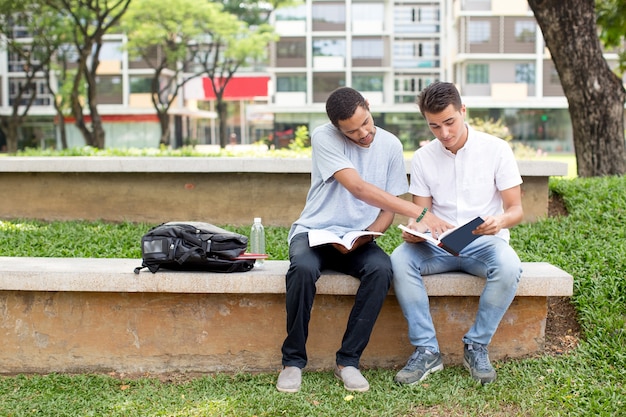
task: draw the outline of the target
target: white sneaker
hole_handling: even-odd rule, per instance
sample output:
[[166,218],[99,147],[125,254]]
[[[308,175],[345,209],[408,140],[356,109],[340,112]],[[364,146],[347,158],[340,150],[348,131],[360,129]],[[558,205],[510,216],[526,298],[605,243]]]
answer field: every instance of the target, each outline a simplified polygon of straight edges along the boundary
[[350,391],[364,392],[369,390],[369,384],[367,380],[363,377],[360,371],[356,368],[352,366],[347,366],[341,369],[337,366],[335,366],[334,374],[338,379],[342,380],[344,384],[344,388]]
[[280,373],[277,382],[276,386],[277,390],[281,392],[294,393],[299,391],[301,386],[302,376],[302,372],[300,368],[293,366],[286,366]]

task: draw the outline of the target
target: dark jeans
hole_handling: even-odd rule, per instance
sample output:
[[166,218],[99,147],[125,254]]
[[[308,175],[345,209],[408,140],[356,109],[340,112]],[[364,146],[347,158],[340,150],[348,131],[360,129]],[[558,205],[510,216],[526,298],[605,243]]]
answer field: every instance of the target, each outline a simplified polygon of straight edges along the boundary
[[290,265],[286,278],[287,336],[282,347],[282,365],[305,368],[307,361],[306,344],[311,311],[316,291],[316,283],[323,270],[329,269],[351,275],[359,279],[360,283],[348,321],[340,349],[336,352],[336,361],[337,365],[358,367],[360,358],[369,341],[371,333],[391,284],[392,278],[392,269],[389,257],[375,242],[368,243],[347,254],[342,254],[331,246],[327,245],[314,248],[309,247],[307,233],[300,233],[292,238],[289,249]]

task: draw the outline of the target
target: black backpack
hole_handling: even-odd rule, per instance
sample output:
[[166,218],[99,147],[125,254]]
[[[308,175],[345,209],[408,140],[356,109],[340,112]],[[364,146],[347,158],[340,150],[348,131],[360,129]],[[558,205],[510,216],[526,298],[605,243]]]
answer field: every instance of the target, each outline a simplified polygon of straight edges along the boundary
[[142,266],[135,268],[134,272],[138,274],[142,268],[147,268],[154,274],[161,268],[173,270],[187,270],[221,272],[240,272],[252,270],[255,259],[235,259],[246,251],[248,240],[247,236],[225,230],[209,223],[199,222],[168,222],[152,228],[141,239],[142,255]]

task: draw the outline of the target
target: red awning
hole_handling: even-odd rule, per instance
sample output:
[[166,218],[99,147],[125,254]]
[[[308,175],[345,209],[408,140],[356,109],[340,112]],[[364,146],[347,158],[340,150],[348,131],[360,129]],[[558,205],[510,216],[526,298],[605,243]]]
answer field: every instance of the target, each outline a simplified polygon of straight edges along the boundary
[[[251,99],[255,97],[264,97],[268,96],[268,85],[270,77],[268,76],[260,76],[256,77],[248,76],[236,77],[231,79],[226,86],[224,93],[224,99],[228,100]],[[215,96],[210,79],[206,77],[202,78],[205,100],[214,100]]]

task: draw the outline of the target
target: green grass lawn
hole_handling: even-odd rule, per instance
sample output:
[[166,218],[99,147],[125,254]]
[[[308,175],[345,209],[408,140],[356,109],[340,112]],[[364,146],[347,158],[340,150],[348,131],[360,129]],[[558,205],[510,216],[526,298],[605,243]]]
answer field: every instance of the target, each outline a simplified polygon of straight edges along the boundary
[[[495,362],[499,380],[487,386],[476,385],[462,366],[450,366],[413,387],[396,386],[393,382],[394,370],[372,369],[363,371],[372,386],[370,392],[349,394],[329,372],[305,372],[302,390],[296,394],[282,394],[275,390],[276,373],[213,374],[165,380],[154,375],[130,378],[122,375],[21,375],[0,377],[0,416],[376,416],[626,416],[626,222],[626,178],[609,177],[588,179],[553,179],[550,184],[551,192],[562,195],[569,212],[568,216],[550,218],[513,228],[511,243],[524,261],[547,261],[571,273],[575,277],[573,301],[582,333],[579,345],[567,354]],[[33,256],[140,257],[139,240],[151,224],[111,224],[99,222],[43,222],[27,220],[0,221],[0,251],[5,256]],[[287,259],[286,228],[266,227],[268,252],[273,259]],[[400,242],[399,231],[391,230],[378,241],[389,252]],[[15,324],[0,319],[2,332],[12,332]],[[250,228],[225,227],[247,234]]]

